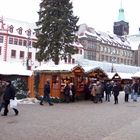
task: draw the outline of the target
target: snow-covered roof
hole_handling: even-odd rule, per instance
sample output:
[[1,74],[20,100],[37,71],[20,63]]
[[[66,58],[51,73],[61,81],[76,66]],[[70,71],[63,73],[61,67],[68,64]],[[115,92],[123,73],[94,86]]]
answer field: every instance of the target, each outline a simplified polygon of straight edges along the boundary
[[[13,33],[8,32],[11,34],[20,36],[28,37],[27,34],[27,32],[26,31],[30,29],[31,31],[31,36],[29,37],[36,39],[36,37],[34,33],[35,33],[34,29],[36,29],[36,27],[35,23],[31,23],[23,21],[21,21],[13,19],[8,18],[4,18],[2,19],[4,24],[4,29],[6,29],[12,25],[14,28],[13,29]],[[18,29],[21,27],[23,29],[22,32],[21,36],[19,33],[18,34]],[[2,30],[1,31],[2,33]]]
[[117,73],[121,78],[122,79],[132,79],[132,75],[134,74],[130,73],[127,73],[117,72]]
[[116,73],[111,72],[107,72],[108,78],[110,79],[114,78],[113,77]]
[[116,72],[110,73],[112,72],[107,72],[107,74],[110,80],[111,79],[117,74],[118,74],[118,76],[122,79],[132,79],[132,75],[134,75],[132,73],[128,73]]
[[128,48],[126,49],[131,49],[130,43],[127,38],[128,37],[120,37],[114,34],[113,34],[106,32],[99,31],[93,28],[89,27],[85,24],[83,24],[79,26],[79,29],[78,34],[79,38],[86,37],[88,38],[88,36],[93,36],[93,37],[97,39],[95,40],[101,41],[103,43],[114,45],[119,47]]
[[140,78],[140,71],[138,72],[137,72],[131,76],[133,77],[131,78]]
[[73,70],[74,68],[78,66],[78,64],[58,64],[60,65],[51,64],[45,63],[47,64],[44,64],[34,69],[34,71],[51,71],[55,72],[60,71],[58,72],[62,71],[65,72],[69,72]]
[[[106,72],[111,72],[112,67],[112,63],[106,62],[96,61],[85,59],[79,58],[81,59],[77,59],[76,62],[77,63],[83,67],[88,66],[94,66],[99,67],[105,71]],[[132,66],[121,64],[115,64],[114,62],[113,67],[114,72],[128,73],[132,73],[133,74],[139,71],[140,71],[140,67]]]
[[11,62],[0,61],[0,75],[16,75],[27,76],[31,76],[32,75],[32,71],[28,70],[24,69],[26,68],[20,63],[16,63],[14,62],[12,63],[13,62],[9,63]]
[[78,42],[74,42],[72,45],[79,48],[83,48],[83,45],[82,44]]
[[137,35],[131,35],[127,36],[128,39],[133,50],[138,50],[138,48],[140,44],[140,34],[135,34]]

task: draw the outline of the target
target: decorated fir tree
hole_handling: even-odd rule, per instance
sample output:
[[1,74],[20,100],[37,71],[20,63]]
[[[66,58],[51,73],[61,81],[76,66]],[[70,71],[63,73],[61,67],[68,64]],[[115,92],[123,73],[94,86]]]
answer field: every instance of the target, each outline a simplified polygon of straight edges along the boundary
[[76,31],[78,30],[78,26],[76,25],[78,21],[78,17],[73,15],[73,9],[72,2],[69,1],[71,0],[42,0],[42,2],[40,4],[40,11],[38,12],[39,16],[39,20],[40,21],[36,22],[37,27],[36,31],[38,40],[34,47],[39,49],[36,55],[37,60],[41,62],[41,61],[45,60],[43,61],[53,60],[55,64],[58,64],[60,59],[65,59],[68,55],[69,57],[73,54],[77,53],[77,49],[71,44],[75,41],[76,37]]

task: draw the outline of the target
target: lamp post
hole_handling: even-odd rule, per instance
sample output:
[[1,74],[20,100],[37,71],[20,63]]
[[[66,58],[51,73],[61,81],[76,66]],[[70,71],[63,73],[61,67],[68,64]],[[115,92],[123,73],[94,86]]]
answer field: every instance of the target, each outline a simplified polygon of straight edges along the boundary
[[26,41],[27,52],[26,65],[27,70],[29,70],[29,58],[30,60],[29,56],[29,52],[30,44],[31,34],[31,30],[29,29],[24,32],[27,34],[27,43]]
[[115,72],[114,71],[114,64],[113,66],[114,62],[116,62],[116,58],[114,57],[112,57],[112,62],[111,73]]

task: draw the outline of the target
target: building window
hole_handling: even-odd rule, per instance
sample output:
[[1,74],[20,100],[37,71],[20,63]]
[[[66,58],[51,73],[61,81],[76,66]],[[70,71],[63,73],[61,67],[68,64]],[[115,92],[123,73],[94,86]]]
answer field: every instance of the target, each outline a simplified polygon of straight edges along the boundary
[[31,29],[29,29],[25,31],[28,37],[31,36]]
[[20,51],[20,59],[24,58],[24,51]]
[[32,52],[28,52],[28,58],[31,59],[32,57]]
[[73,57],[72,62],[73,65],[75,63],[75,59]]
[[16,38],[14,38],[14,45],[18,45],[18,39]]
[[9,28],[9,32],[12,33],[13,33],[13,28],[14,28],[12,24]]
[[11,50],[11,58],[16,58],[16,50]]
[[0,43],[3,43],[3,36],[0,36]]
[[22,35],[22,30],[23,30],[20,26],[19,30],[19,34]]
[[25,39],[23,42],[23,46],[27,46],[27,41]]
[[2,47],[0,45],[0,56],[1,54],[1,49]]
[[9,37],[9,44],[13,44],[13,38],[11,37]]
[[28,40],[28,46],[31,46],[31,42],[32,41]]
[[22,46],[22,39],[19,39],[19,45]]
[[82,50],[80,50],[80,54],[82,54]]

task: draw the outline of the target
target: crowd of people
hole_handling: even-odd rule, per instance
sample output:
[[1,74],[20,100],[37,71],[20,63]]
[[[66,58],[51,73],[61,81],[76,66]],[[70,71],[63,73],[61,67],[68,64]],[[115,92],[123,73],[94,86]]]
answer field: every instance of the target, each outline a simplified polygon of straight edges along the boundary
[[135,79],[131,81],[126,81],[122,84],[121,85],[120,81],[111,81],[103,82],[97,81],[93,81],[89,84],[86,84],[85,87],[85,91],[83,92],[87,93],[85,95],[85,99],[88,99],[90,97],[93,102],[96,103],[101,102],[101,103],[103,102],[103,98],[105,98],[105,102],[106,101],[110,102],[110,98],[112,94],[114,97],[114,104],[118,104],[118,97],[120,92],[123,91],[124,91],[125,95],[124,97],[124,101],[127,102],[129,101],[129,97],[131,94],[131,99],[135,102],[137,102],[137,97],[139,96],[140,92],[140,82],[137,80]]
[[[120,92],[123,91],[124,91],[125,95],[124,97],[124,101],[127,102],[129,101],[129,96],[131,96],[131,99],[135,102],[137,102],[137,97],[139,96],[140,92],[140,82],[138,80],[134,79],[133,81],[126,81],[122,84],[121,85],[120,81],[108,81],[104,82],[98,81],[94,81],[94,80],[89,83],[90,82],[85,83],[84,87],[84,91],[83,91],[85,96],[85,100],[91,99],[94,103],[102,103],[103,101],[104,100],[108,102],[110,102],[110,97],[113,96],[114,98],[114,104],[118,104],[118,97]],[[65,102],[69,103],[70,102],[74,102],[76,97],[76,92],[75,85],[72,83],[68,81],[67,81],[65,86],[63,90]]]
[[[130,82],[131,81],[126,81],[123,85],[119,82],[121,81],[105,81],[107,82],[96,81],[92,80],[89,84],[89,82],[85,82],[84,86],[84,90],[85,100],[90,100],[94,102],[95,103],[102,103],[105,99],[105,101],[110,102],[110,97],[113,96],[114,98],[114,104],[118,104],[118,98],[120,91],[124,91],[125,94],[124,99],[125,102],[128,102],[130,98],[129,96],[131,96],[131,98],[134,102],[138,102],[137,101],[138,96],[140,96],[140,81],[135,79]],[[8,112],[9,112],[8,107],[9,104],[11,99],[14,100],[15,96],[15,89],[11,82],[12,81],[4,81],[0,79],[0,113],[3,107],[4,109],[3,116],[7,116]],[[67,103],[71,102],[75,102],[76,98],[76,87],[73,82],[68,81],[67,80],[63,89],[64,101]],[[40,101],[40,105],[43,105],[44,100],[46,99],[50,106],[55,105],[51,102],[50,93],[50,82],[51,81],[47,80],[44,86],[44,95],[42,99]],[[18,108],[12,108],[14,111],[16,116],[20,112],[16,109]]]

